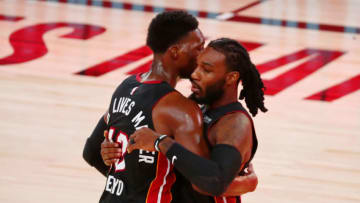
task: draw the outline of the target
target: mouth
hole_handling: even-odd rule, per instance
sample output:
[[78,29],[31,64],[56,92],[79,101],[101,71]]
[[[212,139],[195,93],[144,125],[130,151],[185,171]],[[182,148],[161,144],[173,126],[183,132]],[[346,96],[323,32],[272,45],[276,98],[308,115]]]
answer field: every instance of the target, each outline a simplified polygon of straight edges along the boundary
[[191,87],[191,91],[195,94],[199,94],[200,93],[200,89],[199,85],[198,85],[193,81],[191,81],[192,86]]

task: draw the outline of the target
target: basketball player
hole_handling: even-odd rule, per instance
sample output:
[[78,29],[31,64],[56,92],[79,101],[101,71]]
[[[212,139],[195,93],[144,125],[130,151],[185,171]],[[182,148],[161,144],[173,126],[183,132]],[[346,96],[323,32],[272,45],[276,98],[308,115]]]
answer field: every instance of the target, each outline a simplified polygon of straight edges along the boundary
[[[132,140],[128,146],[129,153],[136,149],[141,149],[151,151],[159,151],[172,161],[176,169],[201,190],[216,196],[220,195],[225,191],[227,186],[239,172],[241,174],[251,161],[257,149],[257,140],[252,119],[247,112],[238,101],[238,83],[242,80],[243,89],[240,95],[240,99],[245,99],[247,106],[254,117],[259,109],[264,112],[268,111],[263,104],[264,96],[263,90],[264,86],[257,70],[251,61],[248,53],[244,47],[240,45],[237,41],[225,38],[221,38],[210,42],[207,48],[202,52],[198,58],[198,66],[191,76],[192,86],[192,98],[201,104],[206,104],[203,109],[204,117],[204,134],[211,151],[210,160],[201,157],[187,150],[178,143],[166,135],[162,135],[147,128],[142,128],[131,135],[130,140]],[[223,198],[195,195],[192,196],[198,200],[195,202],[217,202]],[[229,202],[236,202],[234,197],[230,197],[226,199]],[[240,198],[236,201],[240,202]]]
[[[187,79],[196,67],[196,58],[204,46],[204,37],[198,28],[198,22],[193,16],[181,11],[160,13],[152,21],[148,29],[147,44],[154,53],[153,63],[150,71],[144,74],[130,77],[124,80],[115,91],[112,97],[108,113],[99,122],[93,133],[88,139],[83,152],[84,159],[108,177],[100,202],[170,202],[172,198],[171,187],[175,180],[173,166],[162,153],[136,150],[129,155],[126,150],[129,144],[128,136],[141,127],[148,127],[160,133],[169,135],[192,152],[203,157],[208,157],[208,152],[205,141],[202,137],[202,114],[197,104],[186,98],[174,89],[176,83],[179,77]],[[107,174],[108,167],[99,164],[101,155],[99,159],[100,145],[103,139],[102,133],[109,125],[109,140],[116,142],[119,148],[115,153],[120,156]]]

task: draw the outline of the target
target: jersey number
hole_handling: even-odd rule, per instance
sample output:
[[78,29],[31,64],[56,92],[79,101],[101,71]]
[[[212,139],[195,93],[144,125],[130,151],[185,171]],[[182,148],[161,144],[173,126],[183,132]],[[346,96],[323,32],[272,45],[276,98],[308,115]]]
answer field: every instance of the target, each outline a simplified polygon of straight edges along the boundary
[[115,164],[115,172],[117,172],[125,170],[125,161],[124,157],[127,152],[128,142],[128,135],[121,131],[116,135],[115,139],[113,139],[114,134],[116,130],[115,128],[111,127],[109,130],[109,138],[110,142],[113,142],[113,140],[120,144],[120,148],[122,149],[122,154],[121,158],[119,158]]

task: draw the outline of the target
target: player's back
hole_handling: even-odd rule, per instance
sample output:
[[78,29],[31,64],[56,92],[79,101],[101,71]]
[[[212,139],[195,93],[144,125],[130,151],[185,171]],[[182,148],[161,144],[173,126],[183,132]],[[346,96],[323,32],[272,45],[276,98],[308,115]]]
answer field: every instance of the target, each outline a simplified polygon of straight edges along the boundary
[[175,180],[175,175],[173,172],[172,166],[166,157],[160,153],[156,152],[149,152],[142,150],[135,150],[129,155],[126,150],[128,145],[128,137],[137,129],[144,127],[154,128],[152,117],[152,109],[161,98],[174,90],[168,83],[159,81],[140,82],[140,76],[131,76],[122,82],[114,93],[112,97],[109,109],[109,140],[120,144],[123,157],[116,162],[110,169],[104,191],[100,202],[122,203],[120,202],[135,203],[170,202],[172,197],[170,190],[171,186]]

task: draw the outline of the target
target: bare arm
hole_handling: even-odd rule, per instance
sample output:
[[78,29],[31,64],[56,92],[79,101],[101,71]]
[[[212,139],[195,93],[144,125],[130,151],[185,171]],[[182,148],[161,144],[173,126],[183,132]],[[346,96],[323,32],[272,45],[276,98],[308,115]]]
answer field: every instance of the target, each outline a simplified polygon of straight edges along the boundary
[[[246,148],[249,143],[248,134],[251,139],[251,128],[250,121],[244,115],[239,114],[244,117],[236,118],[224,116],[223,123],[215,130],[216,144],[211,154],[211,161],[195,155],[196,154],[202,154],[198,147],[201,142],[201,131],[194,130],[193,126],[196,120],[200,120],[201,118],[196,119],[199,115],[195,116],[190,113],[194,111],[196,106],[191,110],[189,105],[188,107],[178,99],[172,100],[168,100],[169,103],[176,104],[176,106],[170,105],[168,106],[159,104],[158,112],[153,111],[153,119],[156,118],[157,124],[154,121],[156,130],[162,134],[172,135],[175,140],[167,138],[162,141],[159,146],[162,153],[166,155],[173,163],[175,160],[174,166],[189,180],[199,188],[206,194],[216,195],[217,196],[223,194],[243,166],[245,162],[242,162],[242,157],[247,161],[252,152],[247,153],[251,147]],[[130,137],[135,143],[129,145],[128,149],[130,153],[133,149],[142,149],[150,151],[154,151],[154,141],[161,135],[147,128],[144,128],[137,131]],[[246,123],[240,124],[241,119],[246,119]],[[233,194],[234,190],[230,190],[228,194]],[[242,136],[233,136],[239,134]]]
[[[172,162],[177,170],[194,185],[198,188],[197,190],[203,193],[215,196],[219,196],[224,193],[237,174],[241,164],[241,155],[234,147],[227,145],[216,145],[212,150],[210,156],[210,160],[201,157],[193,153],[182,146],[174,140],[168,137],[161,141],[159,146],[162,153],[166,155],[168,159]],[[135,149],[142,149],[151,151],[154,151],[154,141],[161,135],[147,128],[142,128],[129,137],[135,142],[127,147],[130,152]]]
[[161,134],[165,134],[171,137],[177,142],[182,145],[187,149],[192,152],[200,156],[204,157],[208,157],[208,148],[204,139],[202,135],[203,131],[202,120],[202,113],[200,109],[196,103],[186,98],[178,92],[174,92],[162,99],[160,101],[154,108],[152,113],[154,125],[156,132]]
[[223,195],[226,196],[236,196],[244,194],[249,192],[253,192],[256,188],[258,183],[258,178],[255,172],[251,163],[250,163],[248,169],[247,167],[247,172],[245,175],[236,177],[232,183],[230,185]]
[[[244,143],[250,141],[244,136],[232,136],[232,141],[230,141],[230,135],[241,133],[245,135],[244,129],[248,130],[249,129],[245,124],[243,128],[234,127],[234,125],[239,125],[238,120],[231,117],[228,119],[222,119],[225,123],[218,122],[221,127],[215,128],[214,132],[217,139],[210,156],[211,160],[208,160],[195,155],[180,145],[177,141],[167,138],[162,141],[159,146],[161,152],[174,162],[174,166],[189,180],[200,189],[203,193],[218,196],[224,193],[244,164],[242,164],[242,155],[240,151],[245,152],[247,150],[238,149],[247,144]],[[154,151],[154,141],[161,135],[149,129],[144,128],[131,135],[130,139],[134,139],[135,143],[130,145],[128,149],[131,150],[140,148],[145,150]],[[248,159],[250,157],[250,153],[249,153],[243,157]],[[161,133],[167,134],[165,131]],[[225,160],[224,157],[228,157]],[[226,131],[221,130],[222,128]]]
[[[184,146],[190,151],[200,156],[208,157],[208,149],[202,135],[202,114],[197,104],[187,99],[178,92],[173,92],[161,99],[154,107],[152,113],[152,118],[156,131],[173,137],[176,141]],[[121,157],[121,149],[118,148],[118,143],[109,142],[106,138],[101,145],[101,155],[105,164],[109,166],[114,163]],[[143,149],[149,151],[154,151],[153,143],[156,137],[143,136],[141,140],[137,140],[136,145],[129,145],[128,150],[129,154],[133,149]],[[139,134],[143,132],[152,131],[147,128],[143,128],[135,132],[134,134]],[[108,132],[106,130],[104,134],[105,136]],[[150,133],[145,133],[146,135],[150,135]]]
[[[244,165],[249,159],[251,155],[252,143],[252,126],[250,120],[244,114],[239,112],[240,113],[235,113],[224,116],[213,128],[209,134],[215,138],[216,144],[227,144],[233,146],[241,153],[242,157],[242,163],[239,172],[243,169]],[[222,195],[227,196],[234,196],[243,194],[255,190],[257,183],[257,177],[254,171],[252,166],[248,168],[249,175],[241,176],[236,177],[226,190]]]

